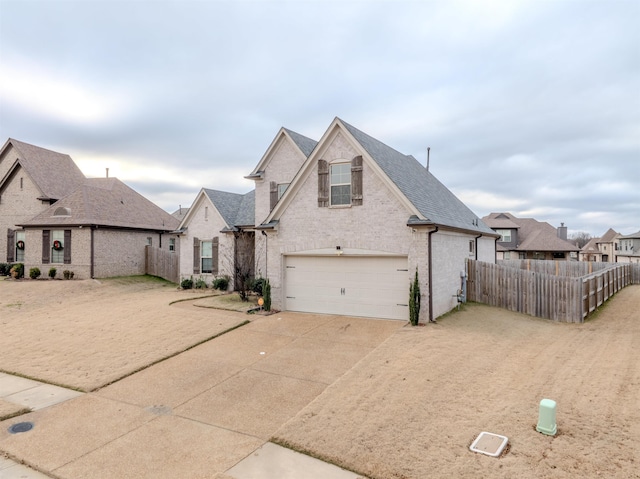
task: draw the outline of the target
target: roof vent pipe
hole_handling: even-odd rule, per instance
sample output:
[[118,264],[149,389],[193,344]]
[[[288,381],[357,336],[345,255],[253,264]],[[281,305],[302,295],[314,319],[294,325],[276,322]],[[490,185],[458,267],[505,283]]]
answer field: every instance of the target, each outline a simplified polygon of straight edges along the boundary
[[429,171],[430,154],[430,147],[428,147],[427,150],[427,161],[426,170]]
[[106,178],[109,178],[109,168],[106,168]]

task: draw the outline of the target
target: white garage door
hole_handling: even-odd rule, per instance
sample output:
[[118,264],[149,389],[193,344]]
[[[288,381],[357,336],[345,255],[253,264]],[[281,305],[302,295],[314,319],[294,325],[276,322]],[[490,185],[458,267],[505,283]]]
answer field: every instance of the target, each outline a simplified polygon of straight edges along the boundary
[[286,256],[285,261],[284,281],[285,291],[285,309],[292,311],[310,312],[393,319],[408,320],[409,277],[406,257],[301,256]]

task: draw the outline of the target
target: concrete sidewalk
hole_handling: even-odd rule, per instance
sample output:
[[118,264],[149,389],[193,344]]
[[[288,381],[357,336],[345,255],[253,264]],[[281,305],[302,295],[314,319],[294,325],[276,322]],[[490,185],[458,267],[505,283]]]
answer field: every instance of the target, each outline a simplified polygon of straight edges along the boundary
[[[83,393],[0,372],[0,415],[7,415],[16,413],[26,408],[36,411],[57,404],[82,395]],[[0,455],[0,479],[48,479],[48,476],[13,461]],[[21,415],[13,419],[14,423],[21,422]]]
[[[249,324],[131,376],[101,390],[0,423],[0,449],[40,470],[65,479],[96,478],[104,479],[197,477],[223,479],[264,479],[270,470],[280,478],[352,479],[359,476],[266,442],[276,431],[384,340],[403,326],[403,322],[292,313],[280,314],[257,318]],[[9,434],[6,429],[18,420],[33,422],[33,430],[20,434]]]

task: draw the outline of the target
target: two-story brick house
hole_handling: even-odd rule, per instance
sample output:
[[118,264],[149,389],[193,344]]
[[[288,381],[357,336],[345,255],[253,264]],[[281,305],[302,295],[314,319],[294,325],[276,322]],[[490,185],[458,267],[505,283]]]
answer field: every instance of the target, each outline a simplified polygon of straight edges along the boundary
[[422,296],[421,321],[432,320],[455,307],[467,258],[494,262],[496,234],[412,156],[404,155],[336,117],[318,143],[306,138],[302,147],[290,130],[281,130],[261,160],[248,177],[256,181],[255,214],[257,237],[264,243],[264,254],[258,258],[257,267],[271,281],[273,306],[279,309],[408,320],[409,284],[418,270]]
[[580,249],[574,244],[567,240],[567,228],[563,223],[560,227],[556,228],[546,222],[541,222],[531,218],[519,218],[507,212],[501,213],[491,213],[481,219],[500,236],[497,242],[496,252],[497,260],[522,259],[555,260],[578,260],[578,253]]

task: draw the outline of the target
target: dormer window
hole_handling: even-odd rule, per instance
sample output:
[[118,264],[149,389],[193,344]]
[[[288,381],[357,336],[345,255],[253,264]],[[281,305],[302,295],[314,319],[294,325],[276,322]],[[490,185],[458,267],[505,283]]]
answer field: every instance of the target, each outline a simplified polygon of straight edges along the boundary
[[497,229],[496,232],[497,233],[501,235],[501,237],[498,242],[504,242],[508,243],[511,242],[511,230],[507,229]]
[[65,216],[63,217],[71,216],[71,212],[70,208],[64,207],[59,207],[54,211],[53,216]]

